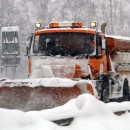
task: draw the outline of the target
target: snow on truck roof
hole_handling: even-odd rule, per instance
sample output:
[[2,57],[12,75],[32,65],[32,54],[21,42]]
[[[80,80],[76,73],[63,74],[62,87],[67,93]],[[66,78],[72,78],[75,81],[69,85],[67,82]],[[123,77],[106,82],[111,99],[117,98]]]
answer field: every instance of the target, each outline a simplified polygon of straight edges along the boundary
[[36,31],[35,34],[48,33],[62,32],[74,32],[77,33],[75,32],[80,33],[85,33],[96,34],[96,30],[95,29],[85,28],[75,28],[67,27],[65,28],[47,28],[41,29]]
[[104,35],[108,38],[113,38],[119,40],[126,40],[130,41],[130,37],[121,36],[117,35],[119,36],[111,35]]

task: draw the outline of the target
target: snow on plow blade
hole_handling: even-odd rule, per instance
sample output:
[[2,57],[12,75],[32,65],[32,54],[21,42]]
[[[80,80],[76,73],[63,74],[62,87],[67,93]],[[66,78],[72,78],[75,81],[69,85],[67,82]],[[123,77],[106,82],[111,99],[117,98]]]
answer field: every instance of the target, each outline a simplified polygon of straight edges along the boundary
[[67,79],[49,78],[51,79],[45,79],[19,80],[15,80],[11,81],[11,80],[4,81],[0,81],[0,108],[17,109],[24,111],[39,110],[45,109],[49,109],[54,107],[62,105],[65,103],[81,94],[79,87],[77,87],[76,83],[78,82]]

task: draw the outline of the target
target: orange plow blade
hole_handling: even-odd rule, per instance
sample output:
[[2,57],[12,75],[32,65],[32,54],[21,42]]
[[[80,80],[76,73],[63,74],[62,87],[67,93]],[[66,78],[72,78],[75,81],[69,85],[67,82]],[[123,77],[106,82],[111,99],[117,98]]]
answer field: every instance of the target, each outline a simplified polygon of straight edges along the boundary
[[[46,80],[42,81],[42,80],[38,81],[36,80],[32,82],[33,81],[13,81],[9,80],[11,81],[1,81],[0,84],[0,108],[14,109],[18,109],[23,111],[40,110],[54,108],[54,107],[62,105],[69,101],[71,99],[75,98],[79,95],[81,94],[79,87],[78,86],[77,87],[75,83],[69,84],[71,86],[65,86],[66,84],[62,86],[58,86],[58,85],[54,86],[55,84],[55,83],[51,83],[51,86],[46,86],[48,85]],[[59,85],[62,85],[59,81],[58,80]],[[51,81],[53,82],[55,80]],[[43,82],[41,84],[41,81]]]

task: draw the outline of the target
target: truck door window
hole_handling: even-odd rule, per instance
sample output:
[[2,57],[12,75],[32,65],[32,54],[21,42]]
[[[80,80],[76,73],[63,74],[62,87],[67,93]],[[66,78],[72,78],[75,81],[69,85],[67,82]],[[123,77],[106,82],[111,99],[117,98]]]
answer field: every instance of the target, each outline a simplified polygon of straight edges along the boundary
[[34,39],[33,50],[34,53],[38,53],[39,49],[39,35],[36,35]]
[[102,50],[101,52],[102,48],[101,50],[102,41],[101,37],[98,37],[98,44],[97,42],[98,46],[98,54],[101,54]]
[[90,52],[88,53],[93,54],[94,52],[96,47],[96,43],[92,40],[90,42],[90,51],[89,49]]

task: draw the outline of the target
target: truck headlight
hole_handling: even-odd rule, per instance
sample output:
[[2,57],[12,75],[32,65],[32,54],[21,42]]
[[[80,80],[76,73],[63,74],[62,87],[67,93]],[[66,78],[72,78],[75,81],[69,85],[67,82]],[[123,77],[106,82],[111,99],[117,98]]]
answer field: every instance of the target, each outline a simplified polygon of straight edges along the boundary
[[90,24],[91,27],[97,27],[98,25],[99,24],[95,21],[92,21]]
[[41,23],[37,22],[36,24],[35,22],[35,26],[36,28],[40,28],[41,27]]

